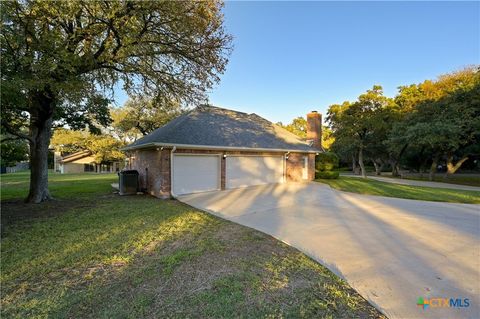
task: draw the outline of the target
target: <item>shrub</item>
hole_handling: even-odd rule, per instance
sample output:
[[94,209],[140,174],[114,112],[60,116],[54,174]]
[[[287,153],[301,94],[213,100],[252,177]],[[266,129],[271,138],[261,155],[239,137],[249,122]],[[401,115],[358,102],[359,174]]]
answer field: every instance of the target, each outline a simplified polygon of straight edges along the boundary
[[338,156],[334,153],[330,152],[325,152],[327,153],[320,153],[316,158],[316,164],[315,162],[317,172],[331,171],[339,165],[339,160]]
[[339,172],[335,171],[321,171],[316,173],[316,178],[323,179],[337,179],[339,176]]

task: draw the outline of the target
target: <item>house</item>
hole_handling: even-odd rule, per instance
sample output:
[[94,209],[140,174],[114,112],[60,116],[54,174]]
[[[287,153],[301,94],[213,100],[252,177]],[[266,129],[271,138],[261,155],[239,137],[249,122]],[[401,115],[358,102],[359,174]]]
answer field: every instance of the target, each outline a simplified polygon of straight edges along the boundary
[[138,170],[140,187],[150,194],[161,198],[199,192],[237,188],[263,184],[313,180],[315,176],[315,155],[321,151],[321,115],[315,111],[307,114],[307,141],[302,140],[297,136],[257,115],[204,105],[198,107],[168,123],[123,149],[129,158],[130,169]]
[[117,172],[125,166],[122,162],[104,162],[100,164],[95,162],[95,158],[91,152],[87,150],[83,150],[70,154],[66,156],[62,157],[57,153],[55,156],[55,171],[62,173],[81,173],[85,172],[108,173]]

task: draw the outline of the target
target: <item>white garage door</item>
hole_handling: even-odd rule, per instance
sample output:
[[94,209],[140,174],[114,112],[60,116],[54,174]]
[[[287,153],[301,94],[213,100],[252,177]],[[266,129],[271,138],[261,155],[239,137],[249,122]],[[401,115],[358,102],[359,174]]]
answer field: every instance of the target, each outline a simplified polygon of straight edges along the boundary
[[282,156],[230,156],[226,158],[226,188],[231,188],[244,187],[248,186],[283,182],[284,170],[284,162]]
[[214,155],[192,155],[174,154],[173,159],[173,177],[172,175],[173,192],[175,195],[179,195],[205,191],[220,190],[220,156]]

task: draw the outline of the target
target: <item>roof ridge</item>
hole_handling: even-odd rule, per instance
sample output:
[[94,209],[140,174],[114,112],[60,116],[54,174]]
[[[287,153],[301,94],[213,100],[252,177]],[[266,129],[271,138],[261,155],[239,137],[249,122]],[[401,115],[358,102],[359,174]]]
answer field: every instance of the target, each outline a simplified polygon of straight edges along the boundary
[[193,109],[202,108],[214,108],[231,112],[239,113],[247,115],[254,114],[256,113],[249,113],[235,110],[229,109],[223,107],[215,106],[217,105],[206,104],[202,104],[197,107]]
[[193,109],[200,108],[204,108],[206,109],[210,107],[210,108],[214,108],[231,112],[243,114],[249,116],[254,116],[271,123],[274,124],[274,123],[263,117],[254,112],[250,113],[245,112],[231,109],[229,109],[222,107],[210,104],[202,104],[197,107]]

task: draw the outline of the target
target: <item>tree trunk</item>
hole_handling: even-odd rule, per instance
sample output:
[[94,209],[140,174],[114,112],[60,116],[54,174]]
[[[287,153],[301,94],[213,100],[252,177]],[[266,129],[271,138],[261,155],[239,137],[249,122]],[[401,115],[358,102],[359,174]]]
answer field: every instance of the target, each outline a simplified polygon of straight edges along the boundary
[[359,169],[358,171],[357,161],[355,155],[352,155],[352,170],[353,174],[358,175],[359,175]]
[[391,161],[390,159],[390,163],[392,170],[392,176],[395,177],[399,176],[397,161],[393,159]]
[[428,157],[426,158],[421,162],[419,172],[420,172],[420,176],[421,180],[423,178],[423,174],[426,173],[426,168],[428,160]]
[[375,160],[372,160],[373,164],[375,168],[375,173],[377,176],[381,176],[381,173],[384,166],[384,163],[381,161],[380,160],[378,164]]
[[459,160],[456,164],[453,164],[453,154],[448,154],[447,157],[447,171],[443,178],[447,179],[450,176],[454,174],[461,166],[464,162],[468,160],[469,156],[465,156]]
[[393,177],[397,177],[400,176],[399,171],[399,166],[400,160],[406,150],[408,146],[408,144],[405,144],[402,148],[397,157],[390,160],[390,162],[392,169],[392,175]]
[[30,164],[31,168],[29,193],[26,199],[27,203],[39,203],[46,200],[51,199],[48,189],[48,155],[53,118],[54,99],[48,88],[46,91],[33,93],[30,98],[30,134],[31,138],[30,143]]
[[363,147],[360,147],[358,155],[358,159],[359,165],[361,169],[361,174],[363,178],[366,178],[366,174],[363,159]]
[[423,167],[425,164],[425,159],[424,161],[420,160],[422,159],[425,148],[424,146],[423,146],[420,151],[418,155],[418,164],[417,168],[419,173],[420,173],[420,177],[422,175],[422,171]]
[[432,159],[432,163],[430,169],[429,176],[429,180],[432,181],[434,180],[434,177],[437,169],[438,159],[438,155],[434,155]]

